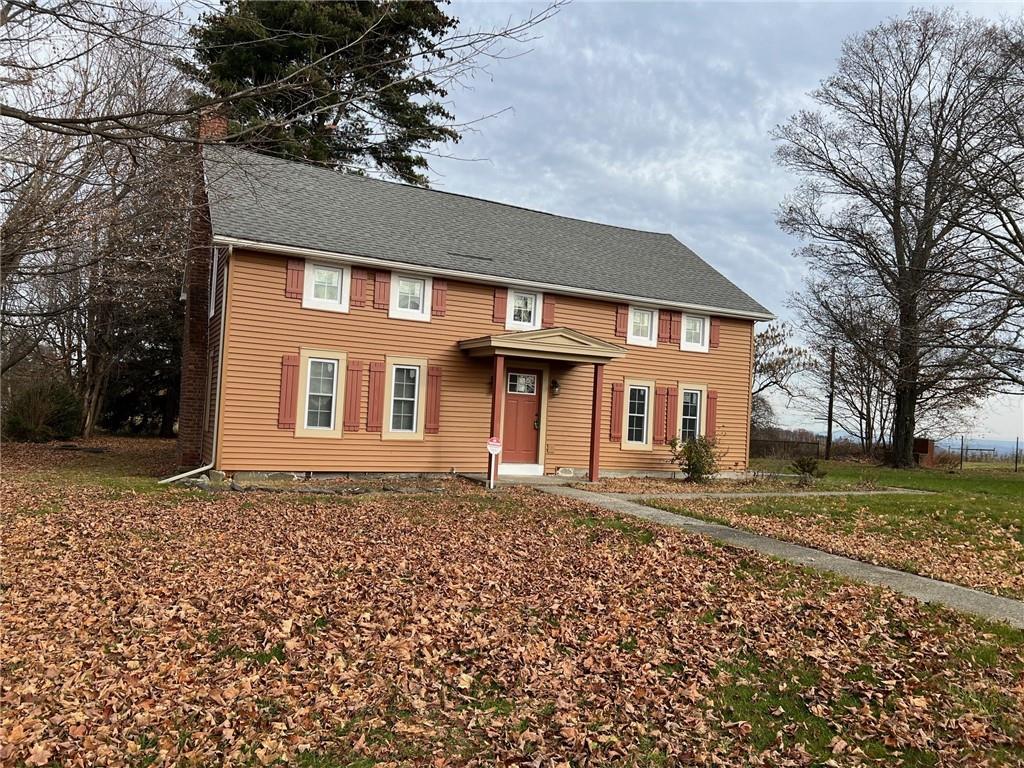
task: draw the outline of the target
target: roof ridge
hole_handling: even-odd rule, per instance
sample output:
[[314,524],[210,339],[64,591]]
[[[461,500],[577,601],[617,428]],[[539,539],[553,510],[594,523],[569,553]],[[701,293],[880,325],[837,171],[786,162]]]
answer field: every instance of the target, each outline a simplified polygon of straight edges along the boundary
[[535,214],[612,229],[676,239],[671,233],[618,225],[550,212],[515,204],[432,187],[424,187],[396,180],[376,178],[342,171],[322,165],[306,159],[282,157],[257,151],[250,148],[232,144],[219,144],[206,147],[228,148],[232,151],[241,152],[287,164],[301,165],[308,168],[359,182],[379,183],[421,192],[442,194],[523,211]]

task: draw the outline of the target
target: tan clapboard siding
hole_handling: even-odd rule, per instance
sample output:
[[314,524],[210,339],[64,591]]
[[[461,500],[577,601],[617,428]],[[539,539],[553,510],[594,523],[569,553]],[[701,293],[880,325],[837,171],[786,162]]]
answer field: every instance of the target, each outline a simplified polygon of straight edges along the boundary
[[[717,434],[720,445],[726,452],[723,459],[726,468],[744,468],[747,463],[750,397],[750,374],[753,322],[722,318],[720,346],[705,353],[680,351],[677,344],[661,343],[655,348],[626,345],[622,339],[614,336],[615,304],[570,297],[558,297],[555,322],[625,347],[628,351],[625,357],[606,365],[604,380],[601,457],[601,469],[632,469],[637,470],[670,469],[668,446],[656,444],[651,452],[622,450],[619,443],[608,440],[611,405],[611,385],[626,378],[655,380],[657,386],[675,387],[680,382],[699,384],[718,391]],[[592,367],[583,366],[565,370],[560,379],[561,393],[550,400],[546,468],[552,470],[560,466],[584,467],[588,453]]]
[[[486,464],[485,441],[489,435],[491,396],[491,360],[471,360],[456,348],[459,340],[505,331],[503,326],[492,321],[493,287],[448,280],[447,314],[425,323],[388,319],[386,310],[373,309],[373,279],[367,281],[367,305],[344,314],[302,309],[300,301],[284,297],[285,258],[236,250],[232,260],[219,466],[227,470],[273,469],[299,471],[483,471]],[[276,428],[281,356],[305,346],[346,352],[349,360],[383,361],[386,355],[421,357],[442,368],[440,433],[424,435],[424,441],[384,441],[379,433],[365,432],[369,377],[364,374],[360,399],[360,430],[336,439],[296,438],[291,431]],[[719,391],[718,430],[729,450],[727,465],[745,466],[746,456],[752,322],[723,319],[721,347],[706,354],[680,352],[676,346],[664,344],[655,349],[628,347],[627,357],[606,367],[601,453],[603,469],[666,469],[667,448],[658,445],[653,452],[623,451],[608,439],[611,383],[627,377],[653,379],[660,386],[673,386],[680,380],[704,384]],[[589,454],[592,365],[550,364],[551,377],[560,381],[561,394],[549,398],[545,468],[550,472],[562,466],[586,467]],[[558,296],[554,322],[621,345],[614,335],[615,304]]]

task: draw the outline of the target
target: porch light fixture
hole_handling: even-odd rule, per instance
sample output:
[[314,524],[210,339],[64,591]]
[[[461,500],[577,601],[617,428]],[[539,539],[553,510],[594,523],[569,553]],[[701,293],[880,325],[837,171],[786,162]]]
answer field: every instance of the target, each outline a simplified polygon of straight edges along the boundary
[[552,395],[558,395],[560,392],[560,385],[558,380],[552,379],[550,386],[550,390]]

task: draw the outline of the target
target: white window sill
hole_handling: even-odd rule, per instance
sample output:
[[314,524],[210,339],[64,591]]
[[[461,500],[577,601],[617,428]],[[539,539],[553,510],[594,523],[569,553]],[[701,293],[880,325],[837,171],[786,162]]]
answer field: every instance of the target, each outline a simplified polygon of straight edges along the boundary
[[392,309],[388,315],[390,319],[408,320],[420,322],[430,322],[431,318],[430,313],[423,313],[410,310]]
[[629,345],[653,348],[657,348],[657,339],[652,339],[632,336],[628,336],[626,342]]
[[682,342],[680,348],[683,352],[684,351],[707,353],[709,349],[708,345],[698,345],[690,343]]

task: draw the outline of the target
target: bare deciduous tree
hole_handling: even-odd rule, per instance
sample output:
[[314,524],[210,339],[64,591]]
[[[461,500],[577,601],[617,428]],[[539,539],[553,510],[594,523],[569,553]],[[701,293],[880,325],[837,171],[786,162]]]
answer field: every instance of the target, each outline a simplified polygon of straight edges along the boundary
[[801,186],[783,205],[778,219],[782,228],[808,241],[799,252],[815,271],[823,295],[815,302],[845,339],[854,339],[871,315],[846,315],[827,292],[838,287],[883,312],[892,321],[886,359],[877,359],[889,376],[894,397],[891,454],[894,464],[905,466],[913,462],[913,440],[922,403],[944,391],[935,381],[951,381],[963,391],[987,388],[989,392],[1007,381],[1015,346],[1013,323],[1021,308],[1020,298],[992,289],[998,266],[984,255],[991,249],[976,227],[991,214],[984,196],[977,191],[977,175],[1003,150],[1005,138],[999,126],[998,91],[1012,65],[997,43],[1001,33],[997,25],[955,13],[917,10],[846,41],[835,73],[812,94],[820,109],[800,112],[776,130],[778,163],[802,176]]

